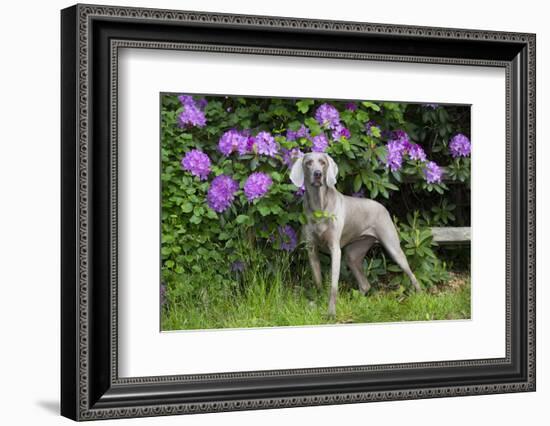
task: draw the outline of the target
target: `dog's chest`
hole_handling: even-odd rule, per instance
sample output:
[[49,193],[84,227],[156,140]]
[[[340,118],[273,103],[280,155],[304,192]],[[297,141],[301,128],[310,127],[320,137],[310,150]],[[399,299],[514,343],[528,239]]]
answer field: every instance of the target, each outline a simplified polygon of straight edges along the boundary
[[335,229],[334,224],[325,219],[321,221],[307,224],[308,230],[308,234],[315,244],[323,247],[327,247],[333,242]]

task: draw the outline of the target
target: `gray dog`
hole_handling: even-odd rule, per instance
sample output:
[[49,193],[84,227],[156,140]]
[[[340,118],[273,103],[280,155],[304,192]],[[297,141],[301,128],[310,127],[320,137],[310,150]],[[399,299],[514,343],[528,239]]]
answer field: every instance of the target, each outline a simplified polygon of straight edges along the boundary
[[328,154],[312,152],[296,160],[291,169],[290,180],[298,187],[305,186],[304,209],[308,221],[303,228],[302,238],[305,240],[315,283],[320,288],[322,280],[318,249],[331,255],[331,287],[328,311],[329,316],[335,316],[342,248],[349,267],[359,285],[360,291],[365,295],[371,286],[363,274],[363,260],[368,251],[376,241],[379,241],[391,257],[409,277],[415,289],[421,291],[418,283],[408,264],[406,257],[401,248],[398,233],[387,209],[379,203],[373,200],[346,196],[340,193],[335,187],[338,168],[333,159]]

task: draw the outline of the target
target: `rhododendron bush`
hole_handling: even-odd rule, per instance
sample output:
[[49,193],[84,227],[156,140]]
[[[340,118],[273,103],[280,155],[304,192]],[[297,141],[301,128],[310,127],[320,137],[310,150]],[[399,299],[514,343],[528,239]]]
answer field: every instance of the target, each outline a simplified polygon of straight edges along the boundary
[[[161,245],[163,286],[168,286],[168,294],[179,285],[182,277],[196,276],[196,284],[184,279],[187,295],[204,292],[205,281],[210,295],[219,293],[227,297],[231,289],[240,285],[239,277],[251,263],[250,251],[254,250],[264,257],[267,269],[273,257],[288,256],[291,266],[309,273],[299,238],[304,188],[297,188],[289,181],[289,170],[294,160],[310,151],[327,152],[339,166],[337,189],[347,195],[376,199],[386,206],[395,219],[405,245],[408,238],[432,226],[469,226],[470,143],[470,106],[364,101],[347,101],[221,96],[198,96],[187,94],[163,94],[161,100],[161,174],[162,192]],[[421,284],[428,287],[443,278],[446,268],[427,233],[417,247],[404,246]],[[386,276],[398,283],[406,283],[404,275],[393,271],[390,260],[373,269],[367,261],[368,274],[376,282]],[[383,252],[375,249],[368,259],[383,257]]]

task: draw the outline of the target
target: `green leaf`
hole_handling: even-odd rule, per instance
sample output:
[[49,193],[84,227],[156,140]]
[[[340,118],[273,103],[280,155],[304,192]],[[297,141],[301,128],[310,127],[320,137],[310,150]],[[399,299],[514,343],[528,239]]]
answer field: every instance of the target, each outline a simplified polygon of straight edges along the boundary
[[358,110],[356,114],[357,118],[357,120],[363,123],[364,123],[368,121],[370,117],[368,113],[366,111],[362,110]]
[[182,212],[186,213],[190,213],[193,209],[193,205],[191,203],[187,202],[185,203],[183,203],[180,207],[182,211]]
[[272,172],[271,175],[271,176],[275,181],[280,182],[282,179],[282,177],[280,173],[276,172]]
[[362,105],[375,111],[378,112],[380,111],[380,107],[378,105],[368,101],[364,101],[363,100]]
[[250,162],[250,168],[253,172],[258,167],[259,163],[259,161],[257,157],[254,157]]
[[377,138],[380,138],[381,136],[381,131],[379,127],[377,126],[372,126],[370,129],[371,135]]
[[362,179],[360,174],[357,174],[354,179],[353,186],[354,192],[358,192],[360,190],[362,183]]
[[241,224],[242,224],[248,221],[249,220],[249,216],[241,214],[242,215],[237,216],[236,220],[235,218],[236,223]]
[[193,215],[190,219],[189,221],[194,224],[198,224],[201,223],[202,219],[200,216],[197,216]]
[[258,210],[262,216],[266,216],[270,214],[271,211],[269,207],[265,206],[260,206],[258,209]]
[[296,103],[297,110],[304,114],[307,113],[310,107],[310,106],[314,104],[314,101],[309,99],[305,99],[297,102]]

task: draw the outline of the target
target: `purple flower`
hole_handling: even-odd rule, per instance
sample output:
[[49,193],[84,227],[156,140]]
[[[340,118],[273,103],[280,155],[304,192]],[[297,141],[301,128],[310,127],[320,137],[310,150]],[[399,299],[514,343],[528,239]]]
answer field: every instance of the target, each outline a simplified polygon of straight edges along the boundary
[[182,95],[178,96],[178,99],[183,106],[190,105],[194,105],[195,103],[195,102],[192,96],[188,95]]
[[288,225],[278,227],[279,240],[280,244],[280,249],[289,252],[293,251],[296,247],[298,243],[298,239],[296,233],[292,227]]
[[405,131],[401,130],[396,130],[392,132],[391,140],[400,141],[398,142],[402,143],[405,150],[408,150],[410,146],[410,140],[408,135]]
[[306,186],[302,185],[295,191],[294,195],[298,198],[302,197],[305,193],[305,187]]
[[391,171],[396,171],[400,169],[402,165],[403,154],[405,150],[405,147],[403,142],[399,140],[392,140],[387,143],[386,147],[387,149],[386,166],[390,168]]
[[186,95],[179,95],[178,98],[182,104],[184,108],[180,115],[179,114],[178,120],[180,127],[193,127],[191,126],[204,127],[206,124],[206,118],[204,112],[197,105],[192,96]]
[[358,191],[351,194],[352,197],[360,198],[364,198],[365,194],[365,190],[363,188]]
[[374,127],[379,129],[380,130],[375,121],[373,120],[369,120],[365,125],[365,129],[368,136],[373,136],[372,128]]
[[340,122],[340,118],[339,113],[335,107],[326,103],[321,105],[316,109],[315,118],[320,125],[325,128],[334,129]]
[[333,131],[332,134],[333,139],[338,140],[343,137],[347,138],[347,139],[351,137],[350,131],[346,128],[339,124],[338,124]]
[[292,150],[284,149],[282,151],[282,160],[285,165],[289,167],[291,167],[295,159],[303,156],[304,155],[302,151],[298,148],[294,148],[290,149]]
[[357,107],[356,103],[352,102],[349,102],[345,104],[345,109],[350,111],[354,111],[358,108]]
[[247,179],[244,186],[244,192],[247,198],[250,202],[255,199],[263,197],[268,191],[272,184],[272,180],[270,176],[264,173],[260,172],[253,172]]
[[428,104],[423,104],[423,107],[427,108],[436,109],[440,106],[439,105],[434,103],[426,103]]
[[410,145],[408,149],[408,153],[411,159],[415,160],[426,161],[427,158],[425,153],[423,149],[420,145],[414,143]]
[[440,183],[442,178],[442,175],[443,171],[435,162],[431,161],[426,164],[425,170],[424,168],[424,173],[427,183],[431,184],[434,183]]
[[208,102],[205,98],[201,98],[197,101],[197,105],[200,109],[204,111],[204,110],[208,104]]
[[449,147],[451,154],[453,158],[460,157],[466,157],[470,155],[471,151],[471,144],[469,138],[460,133],[454,136],[449,143]]
[[219,175],[212,180],[207,195],[207,202],[210,208],[217,212],[224,212],[231,204],[239,187],[238,182],[226,175]]
[[178,118],[180,127],[190,127],[194,126],[199,127],[204,127],[206,124],[206,119],[204,113],[194,106],[185,106],[183,111],[181,113]]
[[218,148],[220,152],[226,156],[229,156],[232,152],[237,151],[241,155],[245,155],[248,151],[248,137],[243,134],[235,129],[230,129],[223,134],[220,139],[218,144]]
[[309,129],[305,126],[302,124],[300,128],[296,131],[292,131],[291,129],[288,129],[286,135],[286,139],[289,141],[295,141],[296,139],[305,138],[310,138]]
[[279,147],[273,136],[269,132],[261,131],[256,135],[255,139],[255,143],[257,148],[257,152],[262,155],[265,155],[270,157],[274,157],[278,153]]
[[210,171],[211,162],[208,155],[197,149],[193,149],[185,154],[181,161],[181,164],[183,169],[200,178],[200,180],[206,180],[208,175]]
[[311,150],[314,152],[325,152],[325,151],[329,144],[328,140],[324,134],[319,134],[321,135],[314,136],[312,141],[313,145]]
[[248,152],[252,152],[255,142],[255,138],[252,136],[248,136],[246,144],[246,151]]

